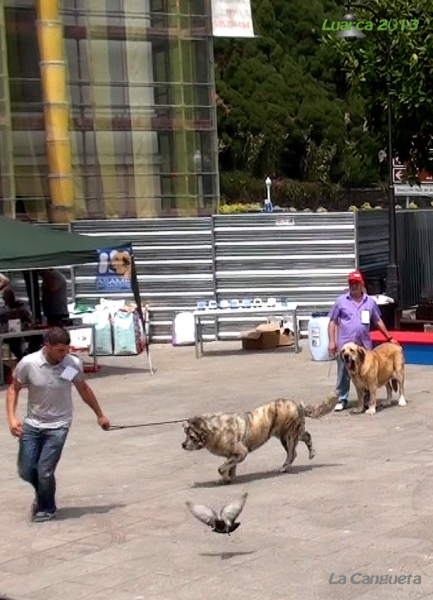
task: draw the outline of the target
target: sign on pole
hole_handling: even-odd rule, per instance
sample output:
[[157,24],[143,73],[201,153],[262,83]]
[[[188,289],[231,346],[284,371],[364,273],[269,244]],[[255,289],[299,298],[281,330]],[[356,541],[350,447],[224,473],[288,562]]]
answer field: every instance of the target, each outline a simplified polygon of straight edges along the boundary
[[254,38],[254,33],[250,0],[212,0],[212,32],[214,37]]
[[416,185],[402,184],[397,184],[394,186],[395,196],[433,196],[433,184],[421,184],[421,186]]
[[411,185],[407,183],[407,169],[405,165],[399,164],[398,160],[394,159],[393,164],[393,179],[395,195],[398,196],[433,196],[433,175],[423,171],[418,172],[418,178],[420,182],[420,185],[415,184]]
[[120,291],[130,291],[131,287],[132,249],[130,245],[120,249],[112,249],[106,248],[98,250],[98,258],[96,280],[96,286],[99,291],[115,292]]

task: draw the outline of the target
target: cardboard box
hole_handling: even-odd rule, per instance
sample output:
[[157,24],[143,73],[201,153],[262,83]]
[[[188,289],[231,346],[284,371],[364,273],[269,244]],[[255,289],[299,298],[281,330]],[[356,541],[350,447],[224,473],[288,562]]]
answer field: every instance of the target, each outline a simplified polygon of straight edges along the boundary
[[240,336],[242,341],[242,348],[245,350],[266,350],[278,348],[280,337],[280,329],[279,325],[266,323],[258,326],[255,330],[252,330],[241,332]]

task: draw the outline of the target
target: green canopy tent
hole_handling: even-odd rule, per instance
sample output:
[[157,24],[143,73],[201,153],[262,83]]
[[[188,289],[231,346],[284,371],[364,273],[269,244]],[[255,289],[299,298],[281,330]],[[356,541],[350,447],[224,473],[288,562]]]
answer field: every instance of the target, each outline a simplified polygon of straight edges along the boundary
[[[0,271],[23,271],[27,273],[32,271],[28,293],[33,306],[35,302],[35,294],[31,292],[38,289],[37,275],[35,271],[46,268],[52,268],[98,262],[98,250],[108,248],[114,250],[129,247],[132,261],[131,278],[131,287],[146,337],[145,341],[151,373],[152,369],[150,358],[148,338],[147,334],[148,328],[143,313],[131,242],[110,237],[80,235],[65,231],[54,230],[49,228],[0,217]],[[30,279],[26,276],[26,285]]]
[[0,217],[0,270],[14,271],[21,270],[34,270],[53,267],[72,266],[92,262],[96,262],[98,249],[107,247],[115,249],[130,245],[130,242],[109,237],[80,235],[64,231],[54,230],[49,228]]

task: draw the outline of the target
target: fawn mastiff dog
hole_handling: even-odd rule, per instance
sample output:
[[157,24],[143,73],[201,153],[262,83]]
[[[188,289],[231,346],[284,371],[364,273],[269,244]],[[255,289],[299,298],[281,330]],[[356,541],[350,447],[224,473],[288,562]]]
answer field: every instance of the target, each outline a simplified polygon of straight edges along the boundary
[[274,436],[279,439],[286,453],[286,460],[279,471],[288,471],[296,456],[296,447],[299,441],[304,441],[309,451],[309,458],[313,459],[315,455],[311,435],[305,428],[305,417],[317,418],[332,411],[338,399],[337,394],[333,394],[325,401],[317,405],[300,403],[290,400],[279,399],[261,406],[250,412],[240,413],[219,413],[196,416],[183,423],[186,438],[181,447],[188,451],[199,450],[205,448],[213,454],[228,459],[217,469],[224,483],[229,483],[235,478],[237,465],[247,457],[248,453],[257,449]]
[[387,390],[387,403],[392,401],[392,389],[399,392],[398,404],[403,407],[407,404],[404,393],[404,357],[402,347],[393,343],[383,343],[372,350],[368,350],[354,343],[347,343],[342,348],[340,354],[343,361],[357,390],[358,405],[354,412],[359,413],[364,412],[364,394],[366,390],[370,392],[369,406],[365,413],[375,414],[377,403],[377,389],[385,385]]

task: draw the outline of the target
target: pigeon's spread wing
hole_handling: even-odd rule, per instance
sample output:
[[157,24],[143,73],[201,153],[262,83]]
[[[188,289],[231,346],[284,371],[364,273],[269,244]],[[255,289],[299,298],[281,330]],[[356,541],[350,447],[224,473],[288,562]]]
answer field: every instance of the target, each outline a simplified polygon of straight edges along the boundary
[[217,514],[215,512],[212,508],[204,505],[193,504],[187,500],[186,505],[191,514],[199,520],[209,526],[214,527],[217,518]]
[[229,504],[224,507],[221,512],[220,517],[225,523],[231,524],[235,521],[240,514],[244,507],[248,494],[246,491],[242,496],[240,500]]

